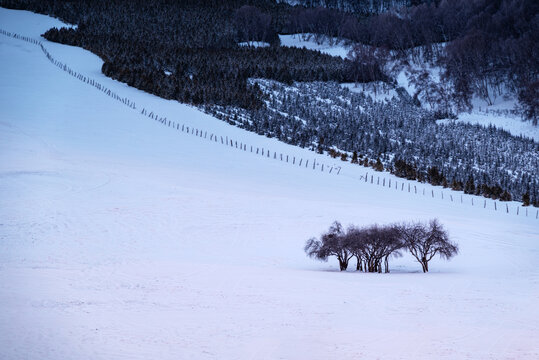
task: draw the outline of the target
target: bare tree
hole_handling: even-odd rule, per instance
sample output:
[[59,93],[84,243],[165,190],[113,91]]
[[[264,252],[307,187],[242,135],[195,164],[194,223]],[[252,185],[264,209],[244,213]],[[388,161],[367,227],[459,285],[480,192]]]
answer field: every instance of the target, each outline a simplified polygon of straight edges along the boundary
[[304,249],[308,256],[319,260],[326,261],[331,256],[336,256],[339,262],[340,270],[342,271],[346,270],[350,259],[354,256],[345,245],[345,239],[342,226],[339,222],[335,221],[330,227],[328,231],[321,236],[319,240],[312,238],[307,241]]
[[400,237],[400,233],[395,225],[383,226],[373,225],[365,228],[359,228],[351,226],[346,233],[344,244],[357,260],[357,265],[356,269],[359,271],[374,272],[382,272],[382,263],[384,266],[384,272],[389,273],[389,267],[388,260],[390,256],[400,256],[400,250],[404,245]]
[[429,272],[428,263],[437,254],[442,258],[449,259],[458,253],[458,246],[450,241],[446,231],[437,219],[433,219],[426,225],[419,223],[415,223],[404,225],[400,227],[400,235],[406,246],[410,252],[422,266],[423,272]]

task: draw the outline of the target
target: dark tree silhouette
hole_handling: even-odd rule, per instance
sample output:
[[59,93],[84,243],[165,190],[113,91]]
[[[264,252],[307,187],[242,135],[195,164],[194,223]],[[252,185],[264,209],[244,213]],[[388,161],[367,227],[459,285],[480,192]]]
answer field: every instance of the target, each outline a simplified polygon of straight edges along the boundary
[[345,245],[343,228],[339,222],[335,221],[326,233],[322,234],[319,240],[312,238],[307,241],[304,249],[308,256],[319,260],[326,261],[331,256],[336,256],[339,262],[340,271],[346,270],[350,259],[354,256]]
[[400,256],[400,250],[403,246],[397,227],[392,225],[384,226],[373,225],[363,228],[359,228],[351,226],[345,234],[345,245],[357,260],[356,270],[370,272],[382,272],[382,265],[385,272],[389,274],[389,267],[388,260],[391,255],[396,256]]
[[451,242],[447,233],[437,219],[433,219],[426,225],[419,223],[404,225],[400,227],[400,236],[408,250],[422,266],[423,272],[428,272],[429,269],[428,264],[431,259],[438,254],[442,258],[449,259],[458,253],[458,249],[457,245]]

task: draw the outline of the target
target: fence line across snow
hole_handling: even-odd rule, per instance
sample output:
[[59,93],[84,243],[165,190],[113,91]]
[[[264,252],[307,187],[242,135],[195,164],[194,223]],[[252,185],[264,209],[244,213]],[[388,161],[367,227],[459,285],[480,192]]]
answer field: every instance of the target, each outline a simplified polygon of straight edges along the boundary
[[[267,149],[250,145],[219,135],[207,132],[197,128],[169,120],[148,109],[142,108],[140,112],[143,115],[175,130],[198,137],[206,139],[212,142],[236,149],[240,151],[249,152],[262,157],[270,158],[291,164],[299,167],[312,168],[312,170],[318,169],[322,172],[339,175],[341,170],[341,166],[329,166],[319,162],[314,158],[309,167],[309,159],[299,158]],[[63,63],[55,59],[44,46],[42,42],[33,38],[21,35],[0,29],[0,33],[6,36],[21,40],[39,46],[46,57],[52,64],[77,79],[93,87],[108,96],[120,102],[133,110],[137,110],[135,102],[125,97],[120,96],[97,81],[75,71]],[[524,217],[534,217],[539,220],[539,209],[535,209],[535,215],[524,206],[516,206],[515,210],[510,209],[506,202],[505,209],[499,210],[509,214],[514,214],[519,217],[522,211]],[[385,177],[377,176],[375,185],[385,187],[392,188],[392,179],[388,179],[387,183]],[[406,188],[407,193],[418,194],[417,185],[412,186],[409,182]],[[444,192],[440,190],[440,195],[441,199],[446,199],[451,202],[455,202],[452,193],[448,198],[444,196]],[[369,173],[367,172],[365,176],[361,175],[360,180],[364,180],[365,184],[369,182]],[[493,201],[492,207],[494,211],[498,211],[497,201]],[[393,180],[395,190],[399,191],[399,185],[397,180]],[[403,180],[400,187],[401,192],[405,192],[405,183]],[[374,175],[371,174],[369,183],[374,184]],[[433,199],[436,196],[433,188],[430,195]],[[483,208],[487,209],[487,198],[483,203]],[[475,206],[473,196],[471,196],[471,206]],[[463,204],[463,197],[461,194],[459,203]],[[424,187],[421,193],[426,196]]]
[[[452,193],[444,197],[444,191],[435,191],[435,189],[431,189],[431,192],[425,192],[426,188],[423,188],[422,191],[418,191],[418,185],[412,185],[409,181],[405,187],[406,181],[402,180],[399,187],[399,181],[396,179],[387,179],[383,176],[376,176],[367,171],[364,175],[360,175],[359,180],[362,182],[384,187],[398,191],[412,193],[416,195],[426,196],[430,195],[429,198],[439,198],[451,202],[461,204],[465,204],[465,200],[462,194],[458,197],[454,198]],[[473,199],[480,196],[470,194],[469,198],[471,201],[468,205],[480,207],[484,209],[490,209],[496,211],[501,211],[507,214],[513,214],[517,216],[534,217],[535,219],[539,219],[539,209],[520,205],[516,205],[515,208],[510,208],[508,202],[503,202],[485,198],[481,205],[480,201],[475,203]],[[491,200],[490,205],[486,200]],[[501,207],[503,203],[505,203],[505,207]]]
[[[245,144],[244,142],[231,139],[215,134],[196,128],[172,120],[168,120],[167,117],[160,116],[155,112],[145,108],[142,108],[139,113],[145,116],[175,130],[197,137],[207,139],[215,143],[219,143],[220,138],[220,144],[242,151],[253,153],[259,154],[263,157],[269,158],[301,167],[309,168],[332,174],[339,175],[341,170],[341,166],[329,166],[318,161],[315,157],[309,167],[309,159],[298,158],[299,162],[296,161],[296,157],[263,148]],[[97,81],[75,71],[65,64],[55,59],[45,47],[42,42],[33,38],[21,35],[0,29],[1,34],[39,46],[42,52],[51,63],[73,77],[91,86],[106,95],[120,102],[126,106],[134,110],[138,109],[135,103],[126,97],[122,97]],[[293,162],[288,160],[293,158]]]

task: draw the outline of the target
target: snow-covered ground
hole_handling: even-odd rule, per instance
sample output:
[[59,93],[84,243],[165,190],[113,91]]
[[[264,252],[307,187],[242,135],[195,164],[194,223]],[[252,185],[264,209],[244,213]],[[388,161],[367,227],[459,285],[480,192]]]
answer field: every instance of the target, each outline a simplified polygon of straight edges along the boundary
[[249,41],[247,42],[242,42],[238,43],[239,46],[252,47],[268,47],[271,45],[267,42],[257,41]]
[[[489,202],[484,210],[483,199],[466,197],[444,190],[417,183],[419,194],[399,189],[383,187],[360,180],[366,169],[343,162],[341,174],[317,171],[231,148],[164,126],[131,109],[51,65],[38,47],[0,34],[0,359],[314,359],[353,358],[376,359],[535,359],[539,357],[539,267],[539,224],[533,208],[515,215],[516,203],[510,203],[510,214]],[[319,235],[335,218],[346,224],[385,223],[406,220],[425,220],[437,216],[460,247],[460,254],[451,262],[432,261],[431,274],[420,273],[420,266],[409,256],[391,260],[391,274],[339,273],[336,262],[318,263],[305,257],[302,249],[306,238]],[[328,158],[232,127],[191,107],[149,95],[101,75],[101,59],[81,49],[43,41],[53,56],[146,109],[153,109],[174,120],[262,147],[300,157],[329,162]],[[0,28],[36,38],[48,28],[61,25],[56,20],[26,12],[0,9]]]
[[292,47],[305,48],[310,50],[314,50],[334,56],[339,56],[343,58],[346,58],[351,48],[342,42],[335,38],[331,38],[329,39],[322,37],[316,41],[317,37],[315,34],[304,33],[304,34],[279,35],[281,46]]

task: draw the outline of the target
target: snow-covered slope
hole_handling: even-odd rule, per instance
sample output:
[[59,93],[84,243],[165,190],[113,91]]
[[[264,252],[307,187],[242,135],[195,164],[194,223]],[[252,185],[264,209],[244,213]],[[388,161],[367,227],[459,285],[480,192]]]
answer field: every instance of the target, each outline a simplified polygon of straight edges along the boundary
[[[537,358],[539,280],[539,222],[533,209],[526,210],[511,202],[509,212],[489,201],[483,209],[483,199],[466,197],[441,189],[413,183],[398,188],[376,185],[377,177],[391,178],[378,172],[364,182],[365,168],[342,163],[341,174],[301,167],[226,146],[165,126],[140,114],[140,108],[153,109],[169,119],[278,153],[330,163],[328,158],[232,127],[191,107],[149,95],[102,76],[100,59],[78,48],[43,42],[54,57],[138,104],[134,111],[52,65],[37,46],[0,35],[0,344],[0,359],[240,359],[415,358],[420,359]],[[433,261],[430,274],[423,274],[410,256],[391,260],[391,274],[339,273],[335,262],[317,263],[305,257],[302,248],[306,239],[320,234],[335,218],[346,224],[385,223],[406,220],[425,220],[438,216],[462,251],[450,262]],[[59,26],[58,22],[44,16],[0,9],[0,28],[36,38],[50,26]]]

